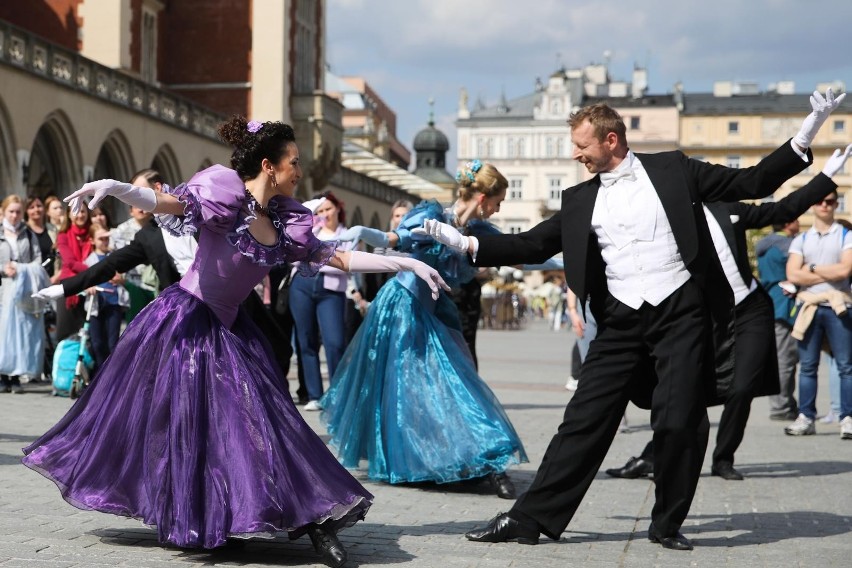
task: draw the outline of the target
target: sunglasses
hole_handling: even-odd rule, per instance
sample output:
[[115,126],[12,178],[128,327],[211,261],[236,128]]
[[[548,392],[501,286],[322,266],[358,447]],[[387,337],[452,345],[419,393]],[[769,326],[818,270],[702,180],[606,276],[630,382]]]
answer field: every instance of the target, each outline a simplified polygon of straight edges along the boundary
[[830,199],[824,199],[818,203],[816,204],[818,205],[822,205],[830,207],[834,207],[837,203],[838,201],[835,197],[835,199],[828,198]]

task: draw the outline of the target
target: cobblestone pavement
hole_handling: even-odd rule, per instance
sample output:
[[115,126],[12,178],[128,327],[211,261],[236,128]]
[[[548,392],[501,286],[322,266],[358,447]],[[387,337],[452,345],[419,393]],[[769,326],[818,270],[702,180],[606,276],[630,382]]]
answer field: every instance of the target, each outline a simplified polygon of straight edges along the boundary
[[[737,466],[748,478],[740,483],[709,476],[709,450],[693,506],[682,531],[696,543],[694,552],[671,552],[647,541],[645,534],[654,497],[651,481],[610,479],[600,472],[560,542],[545,540],[538,546],[469,543],[462,534],[512,505],[495,497],[485,485],[401,487],[373,483],[361,477],[376,499],[366,520],[340,534],[350,554],[349,566],[399,565],[409,567],[609,566],[808,567],[850,566],[852,549],[852,442],[841,441],[837,425],[818,425],[818,435],[795,439],[782,434],[783,423],[769,421],[767,401],[756,400],[744,442],[737,455]],[[183,566],[321,566],[307,539],[252,540],[245,545],[205,552],[160,547],[154,531],[133,520],[75,509],[63,501],[52,483],[20,465],[20,449],[49,428],[69,408],[71,400],[50,396],[48,387],[32,387],[26,395],[0,394],[0,566],[43,567],[102,566],[166,567]],[[481,371],[506,408],[526,446],[531,462],[510,470],[520,490],[528,486],[571,394],[563,387],[569,371],[571,333],[549,331],[543,322],[530,322],[523,331],[480,331],[479,344]],[[632,407],[627,410],[632,431],[618,434],[602,468],[619,466],[642,449],[649,436],[648,413]],[[821,376],[820,410],[827,409],[827,381]],[[324,433],[316,413],[304,413],[307,420],[319,433]],[[721,409],[711,409],[711,423],[715,428]]]

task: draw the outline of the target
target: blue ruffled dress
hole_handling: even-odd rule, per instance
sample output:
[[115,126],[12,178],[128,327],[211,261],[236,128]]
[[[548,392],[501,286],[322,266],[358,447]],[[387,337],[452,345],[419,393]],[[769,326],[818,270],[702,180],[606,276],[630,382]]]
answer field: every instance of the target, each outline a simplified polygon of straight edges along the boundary
[[[453,482],[505,471],[510,464],[528,461],[521,441],[497,398],[478,374],[462,334],[457,310],[451,298],[442,293],[437,302],[432,300],[429,288],[409,272],[400,273],[382,287],[335,373],[331,388],[321,400],[322,417],[341,462],[348,468],[357,468],[366,459],[370,479],[398,483],[430,481],[440,483]],[[410,234],[411,229],[421,226],[427,218],[448,222],[449,214],[435,201],[421,202],[404,218],[397,232],[400,236],[399,249],[437,269],[452,287],[474,278],[475,270],[465,257],[428,238]],[[490,223],[480,222],[467,225],[471,234],[498,231]]]

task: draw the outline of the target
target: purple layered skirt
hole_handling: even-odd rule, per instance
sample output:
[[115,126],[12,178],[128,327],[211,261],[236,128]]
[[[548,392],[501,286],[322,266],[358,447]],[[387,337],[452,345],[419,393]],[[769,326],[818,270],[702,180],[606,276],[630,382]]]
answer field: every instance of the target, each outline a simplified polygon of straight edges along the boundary
[[76,507],[136,518],[157,528],[160,541],[184,547],[211,548],[225,544],[227,536],[286,531],[294,538],[303,534],[308,523],[323,523],[336,531],[363,518],[373,498],[342,466],[297,412],[265,339],[243,311],[228,330],[206,305],[177,285],[168,288],[133,320],[89,388],[56,425],[24,451],[23,463],[56,482],[64,498]]

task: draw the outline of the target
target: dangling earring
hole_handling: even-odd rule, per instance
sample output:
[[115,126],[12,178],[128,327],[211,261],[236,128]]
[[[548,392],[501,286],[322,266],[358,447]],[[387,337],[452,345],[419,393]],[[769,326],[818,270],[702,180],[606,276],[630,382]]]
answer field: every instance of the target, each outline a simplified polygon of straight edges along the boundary
[[479,218],[483,218],[484,217],[484,213],[480,203],[477,208]]
[[277,190],[278,186],[278,184],[274,174],[274,170],[270,170],[268,173],[272,183],[273,190]]

